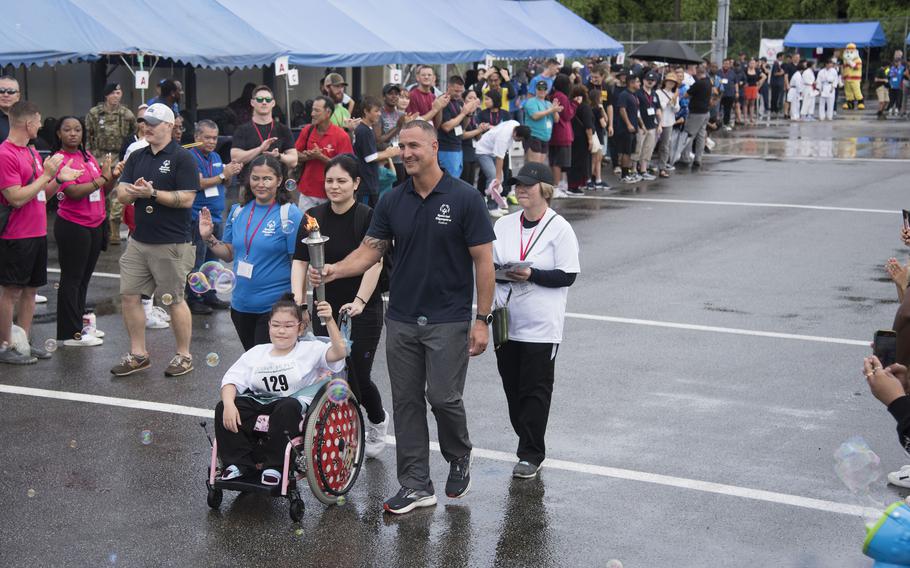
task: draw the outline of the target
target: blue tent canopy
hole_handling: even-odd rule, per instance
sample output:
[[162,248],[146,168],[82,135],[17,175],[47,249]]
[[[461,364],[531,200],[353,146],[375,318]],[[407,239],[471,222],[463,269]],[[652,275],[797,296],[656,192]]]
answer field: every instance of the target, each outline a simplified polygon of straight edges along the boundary
[[[544,29],[552,45],[551,52],[563,53],[568,57],[576,57],[600,55],[614,55],[624,51],[623,46],[615,40],[555,0],[507,0],[500,3],[503,9],[512,14],[513,18],[522,23],[525,29]],[[472,14],[471,21],[478,19],[477,14]]]
[[[161,1],[145,0],[133,0],[117,3],[115,8],[102,0],[68,0],[73,4],[92,14],[101,24],[127,38],[137,49],[130,51],[156,55],[194,66],[218,68],[241,68],[273,64],[277,56],[284,55],[286,51],[214,0],[198,0],[168,3],[164,11]],[[273,20],[278,20],[281,12],[276,10],[271,13]],[[60,22],[68,28],[69,22]]]
[[67,0],[31,0],[27,2],[11,2],[4,5],[3,31],[0,35],[0,65],[54,65],[60,63],[97,60],[101,53],[129,51],[131,47],[128,43],[84,11]]
[[858,48],[873,47],[880,47],[886,45],[886,39],[883,29],[878,21],[866,22],[821,24],[793,24],[784,39],[784,45],[789,47],[806,48],[822,47],[827,48],[843,48],[849,43],[854,43]]

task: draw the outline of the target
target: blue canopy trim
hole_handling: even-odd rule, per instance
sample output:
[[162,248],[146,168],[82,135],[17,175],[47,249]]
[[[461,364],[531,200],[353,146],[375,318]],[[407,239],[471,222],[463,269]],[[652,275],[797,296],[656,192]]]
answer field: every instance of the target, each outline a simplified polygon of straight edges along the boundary
[[784,45],[788,47],[807,48],[821,47],[826,48],[843,48],[849,43],[853,43],[859,48],[884,46],[887,42],[883,29],[878,21],[870,22],[837,23],[825,24],[793,24],[784,39]]

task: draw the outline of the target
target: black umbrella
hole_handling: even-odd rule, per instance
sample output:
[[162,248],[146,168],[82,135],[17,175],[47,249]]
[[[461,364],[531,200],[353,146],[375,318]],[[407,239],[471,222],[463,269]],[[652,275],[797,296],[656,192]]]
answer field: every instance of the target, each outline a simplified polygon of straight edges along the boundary
[[696,51],[687,45],[673,40],[653,40],[637,48],[629,54],[630,57],[650,61],[654,61],[683,64],[688,63],[702,63],[703,60]]

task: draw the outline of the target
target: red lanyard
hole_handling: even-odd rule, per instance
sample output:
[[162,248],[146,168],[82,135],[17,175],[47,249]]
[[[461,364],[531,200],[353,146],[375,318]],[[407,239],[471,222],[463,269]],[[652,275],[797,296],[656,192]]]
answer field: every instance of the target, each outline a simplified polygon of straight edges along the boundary
[[209,174],[205,177],[209,178],[214,177],[213,170],[213,165],[206,156],[204,158],[198,150],[194,149],[194,152],[199,159],[202,165],[203,172]]
[[524,216],[522,212],[520,216],[519,228],[520,246],[520,261],[524,261],[526,258],[535,239],[533,239],[542,217],[535,226],[529,238],[528,245],[527,247],[524,246],[523,235]]
[[246,249],[244,258],[249,258],[252,242],[259,230],[262,224],[267,217],[274,206],[275,202],[274,200],[260,221],[253,233],[252,237],[249,236],[249,229],[255,210],[256,204],[253,200],[253,205],[249,216],[244,239],[244,242]]
[[274,124],[274,120],[269,124],[270,128],[269,133],[267,137],[263,138],[258,126],[255,122],[253,122],[254,128],[259,138],[261,143],[265,141],[265,139],[271,138],[273,130]]

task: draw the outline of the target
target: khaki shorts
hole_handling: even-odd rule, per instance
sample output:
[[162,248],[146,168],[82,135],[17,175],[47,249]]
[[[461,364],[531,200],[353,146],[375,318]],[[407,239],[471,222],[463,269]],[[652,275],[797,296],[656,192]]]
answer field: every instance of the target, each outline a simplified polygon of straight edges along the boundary
[[193,270],[195,259],[195,247],[192,243],[169,244],[146,244],[130,238],[126,249],[119,259],[121,277],[120,295],[159,295],[170,294],[175,304],[183,301],[187,275]]
[[890,103],[889,91],[888,87],[884,86],[879,86],[876,91],[877,100],[882,103]]
[[636,146],[634,151],[631,156],[632,162],[646,161],[650,161],[657,143],[656,129],[648,129],[638,128],[636,136]]

